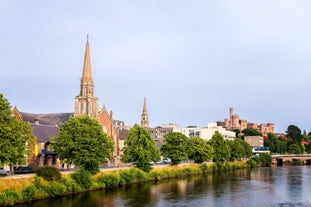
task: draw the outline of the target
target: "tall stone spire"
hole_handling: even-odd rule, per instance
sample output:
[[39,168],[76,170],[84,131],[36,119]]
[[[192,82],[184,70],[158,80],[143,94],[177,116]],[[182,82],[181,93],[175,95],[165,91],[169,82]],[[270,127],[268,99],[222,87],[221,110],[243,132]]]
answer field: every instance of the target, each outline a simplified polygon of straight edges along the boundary
[[146,96],[144,99],[143,112],[142,110],[141,121],[141,126],[148,128],[149,126],[148,111],[147,111]]
[[81,81],[80,79],[80,93],[77,97],[76,95],[75,104],[75,110],[74,114],[75,116],[80,115],[87,115],[91,117],[97,117],[98,115],[98,98],[94,96],[94,82],[92,76],[91,66],[90,55],[89,41],[89,37],[87,36],[86,48],[85,52],[83,69]]

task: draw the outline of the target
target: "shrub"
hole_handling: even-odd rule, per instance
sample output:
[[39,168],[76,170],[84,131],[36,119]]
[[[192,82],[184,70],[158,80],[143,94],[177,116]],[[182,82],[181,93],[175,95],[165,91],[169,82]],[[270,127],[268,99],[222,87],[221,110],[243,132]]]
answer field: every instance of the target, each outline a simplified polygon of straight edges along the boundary
[[72,174],[71,173],[71,177],[80,187],[81,185],[82,189],[88,190],[92,187],[93,183],[92,181],[90,172],[87,171],[83,169],[80,169],[80,170]]
[[204,163],[200,165],[200,169],[203,174],[207,173],[208,171],[208,165],[205,163]]
[[252,158],[247,161],[247,165],[251,168],[252,168],[256,167],[258,163],[255,161],[257,160]]
[[272,162],[272,158],[270,154],[268,153],[261,153],[259,156],[259,160],[262,166],[271,166]]
[[104,188],[105,187],[109,188],[117,186],[120,184],[120,177],[119,175],[115,173],[110,173],[112,174],[102,174],[97,180],[100,186]]
[[61,175],[60,171],[56,167],[50,166],[42,166],[44,167],[40,167],[35,170],[35,172],[38,176],[43,178],[44,180],[49,181],[57,181],[61,179]]
[[124,180],[126,184],[130,184],[134,182],[135,182],[136,176],[136,174],[134,170],[132,169],[128,170],[125,170],[120,172],[120,177]]
[[21,197],[19,193],[13,190],[9,189],[10,190],[6,190],[0,194],[0,202],[1,204],[12,205],[17,201],[19,201]]
[[187,175],[187,176],[191,175],[191,169],[187,167],[188,168],[184,168],[183,171],[182,169],[183,175]]
[[61,183],[63,183],[66,187],[66,192],[69,193],[76,193],[80,190],[82,189],[80,187],[73,179],[69,178],[63,178],[61,179]]
[[51,197],[55,197],[63,194],[66,193],[66,187],[65,185],[61,183],[56,181],[53,181],[48,184],[50,185],[45,186],[45,190],[47,194]]
[[34,184],[30,184],[32,185],[28,185],[22,192],[22,198],[25,200],[30,201],[34,198],[35,198],[38,192],[38,190],[35,186]]

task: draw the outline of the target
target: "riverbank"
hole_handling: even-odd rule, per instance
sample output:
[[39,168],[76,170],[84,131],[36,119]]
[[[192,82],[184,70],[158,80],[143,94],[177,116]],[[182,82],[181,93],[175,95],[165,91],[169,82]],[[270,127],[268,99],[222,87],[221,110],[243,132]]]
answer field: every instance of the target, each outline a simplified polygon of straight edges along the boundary
[[137,183],[148,182],[156,182],[160,180],[168,179],[215,172],[227,170],[246,168],[250,167],[247,163],[243,161],[238,162],[220,163],[211,163],[211,162],[200,164],[191,164],[175,166],[166,166],[154,168],[153,170],[148,173],[142,171],[136,168],[120,169],[115,169],[103,171],[93,176],[84,171],[75,172],[67,175],[62,175],[61,180],[46,181],[40,177],[37,176],[17,179],[0,179],[0,205],[4,206],[7,205],[13,205],[14,203],[29,202],[40,199],[51,198],[59,196],[74,194],[87,191],[105,189]]

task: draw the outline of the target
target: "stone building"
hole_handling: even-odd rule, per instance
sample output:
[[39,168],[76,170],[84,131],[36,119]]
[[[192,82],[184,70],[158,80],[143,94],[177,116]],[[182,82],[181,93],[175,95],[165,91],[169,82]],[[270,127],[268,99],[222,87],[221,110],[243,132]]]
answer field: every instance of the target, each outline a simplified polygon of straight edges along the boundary
[[231,106],[229,109],[229,119],[225,118],[223,122],[221,121],[216,123],[220,126],[222,126],[227,129],[230,130],[238,129],[242,131],[243,129],[247,128],[251,128],[255,129],[259,131],[265,136],[269,133],[273,133],[274,135],[274,123],[265,123],[267,124],[260,123],[262,124],[247,122],[249,121],[240,119],[239,115],[234,114],[233,112],[233,108]]

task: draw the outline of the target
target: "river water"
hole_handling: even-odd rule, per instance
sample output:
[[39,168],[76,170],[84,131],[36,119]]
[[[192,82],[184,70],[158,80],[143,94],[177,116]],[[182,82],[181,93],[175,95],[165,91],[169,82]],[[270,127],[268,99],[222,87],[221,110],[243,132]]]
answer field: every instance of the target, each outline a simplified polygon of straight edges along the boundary
[[172,179],[163,181],[156,183],[148,183],[107,190],[91,192],[49,200],[45,200],[18,206],[37,207],[124,207],[157,206],[161,207],[172,206],[180,207],[185,206],[197,207],[206,206],[236,206],[240,207],[257,206],[267,206],[275,207],[280,206],[284,207],[305,206],[311,206],[311,166],[295,166],[286,165],[279,167],[235,170],[233,171],[210,174],[202,176],[195,176],[179,179]]

